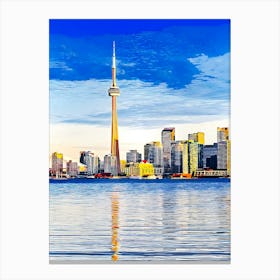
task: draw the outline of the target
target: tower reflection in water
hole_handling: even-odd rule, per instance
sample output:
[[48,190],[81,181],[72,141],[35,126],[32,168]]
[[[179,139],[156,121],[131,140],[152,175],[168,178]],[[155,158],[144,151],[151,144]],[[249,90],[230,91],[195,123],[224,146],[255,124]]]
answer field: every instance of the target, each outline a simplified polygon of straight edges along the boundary
[[112,259],[114,261],[118,261],[119,257],[118,255],[119,243],[118,237],[119,221],[119,200],[118,193],[113,193],[112,196],[112,204],[111,202],[112,210],[112,252],[113,250]]

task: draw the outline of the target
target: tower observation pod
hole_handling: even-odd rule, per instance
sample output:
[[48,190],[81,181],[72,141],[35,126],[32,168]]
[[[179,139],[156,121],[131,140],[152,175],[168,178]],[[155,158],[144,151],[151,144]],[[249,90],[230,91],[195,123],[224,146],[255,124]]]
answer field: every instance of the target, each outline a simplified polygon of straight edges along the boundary
[[109,88],[108,93],[112,98],[112,116],[111,137],[111,155],[115,160],[111,161],[114,162],[115,166],[112,166],[112,175],[116,175],[120,174],[120,164],[119,149],[118,128],[117,107],[117,98],[120,94],[120,90],[117,86],[116,81],[116,62],[115,47],[115,43],[113,40],[113,46],[112,67],[112,86]]

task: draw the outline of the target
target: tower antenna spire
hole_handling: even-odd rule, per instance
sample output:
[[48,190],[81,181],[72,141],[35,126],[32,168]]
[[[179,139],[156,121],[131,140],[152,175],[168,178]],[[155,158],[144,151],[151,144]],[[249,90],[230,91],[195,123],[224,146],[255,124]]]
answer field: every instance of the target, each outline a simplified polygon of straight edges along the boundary
[[116,63],[115,48],[115,41],[113,41],[113,49],[112,64],[112,68],[116,68]]

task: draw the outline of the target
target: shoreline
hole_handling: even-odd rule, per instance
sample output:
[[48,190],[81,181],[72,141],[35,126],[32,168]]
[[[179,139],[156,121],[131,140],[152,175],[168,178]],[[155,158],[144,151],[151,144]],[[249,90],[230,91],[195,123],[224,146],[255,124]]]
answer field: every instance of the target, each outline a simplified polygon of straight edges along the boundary
[[86,177],[82,178],[49,178],[49,183],[70,182],[74,183],[85,182],[112,182],[112,181],[116,182],[120,181],[124,181],[129,182],[127,181],[134,182],[143,182],[143,181],[152,183],[157,182],[165,182],[190,181],[197,181],[197,180],[201,181],[216,180],[231,181],[231,177],[202,177],[182,178],[163,178],[161,179],[137,178],[122,177],[118,178],[89,178]]

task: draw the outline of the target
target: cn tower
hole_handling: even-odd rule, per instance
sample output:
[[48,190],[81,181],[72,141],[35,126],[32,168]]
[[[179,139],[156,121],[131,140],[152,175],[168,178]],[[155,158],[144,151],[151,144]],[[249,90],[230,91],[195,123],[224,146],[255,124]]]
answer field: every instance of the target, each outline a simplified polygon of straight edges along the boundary
[[113,46],[112,67],[112,86],[109,88],[108,93],[112,98],[112,117],[111,138],[111,156],[116,159],[114,168],[113,169],[115,174],[113,175],[118,175],[120,172],[120,163],[119,150],[118,129],[117,108],[117,98],[120,94],[120,90],[117,86],[116,81],[116,64],[115,47],[115,43],[113,40]]

